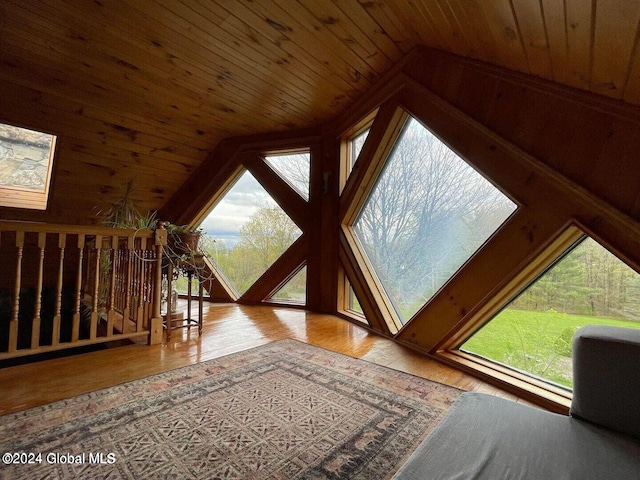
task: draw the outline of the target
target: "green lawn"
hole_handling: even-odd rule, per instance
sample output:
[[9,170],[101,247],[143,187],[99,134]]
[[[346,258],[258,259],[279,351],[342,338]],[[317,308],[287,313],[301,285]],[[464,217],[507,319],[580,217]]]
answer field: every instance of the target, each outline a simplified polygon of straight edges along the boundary
[[572,387],[571,370],[571,338],[576,329],[587,324],[602,324],[632,328],[640,328],[640,322],[564,314],[551,311],[547,312],[528,311],[505,309],[464,344],[461,349],[508,365],[567,387]]

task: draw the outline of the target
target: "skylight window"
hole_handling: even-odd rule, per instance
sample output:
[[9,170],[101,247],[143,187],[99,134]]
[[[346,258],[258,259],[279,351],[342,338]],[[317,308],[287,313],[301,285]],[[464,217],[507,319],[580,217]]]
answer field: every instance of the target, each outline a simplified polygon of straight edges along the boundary
[[56,137],[52,135],[5,124],[0,124],[0,206],[44,210],[47,206],[48,195]]

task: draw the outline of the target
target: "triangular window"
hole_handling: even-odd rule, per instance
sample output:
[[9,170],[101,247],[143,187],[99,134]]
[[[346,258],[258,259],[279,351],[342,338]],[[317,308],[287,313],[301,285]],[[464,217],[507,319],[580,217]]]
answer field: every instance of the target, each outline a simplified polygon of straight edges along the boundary
[[461,351],[483,357],[533,377],[568,388],[572,387],[572,357],[571,343],[573,335],[578,328],[590,324],[601,324],[640,329],[640,275],[594,240],[588,237],[574,245],[557,261],[523,290],[486,324],[459,347]]
[[307,271],[306,266],[304,266],[280,288],[270,297],[270,300],[303,305],[306,303],[306,276]]
[[358,315],[351,315],[350,318],[357,320],[368,325],[368,322],[365,316],[361,305],[351,285],[347,278],[348,297],[348,301],[347,310]]
[[349,150],[350,148],[349,157],[349,170],[352,170],[359,157],[365,142],[370,132],[370,128],[366,129],[353,137],[349,139]]
[[310,155],[307,151],[303,153],[275,155],[270,155],[265,157],[265,162],[288,183],[297,192],[307,201],[309,198],[310,162]]

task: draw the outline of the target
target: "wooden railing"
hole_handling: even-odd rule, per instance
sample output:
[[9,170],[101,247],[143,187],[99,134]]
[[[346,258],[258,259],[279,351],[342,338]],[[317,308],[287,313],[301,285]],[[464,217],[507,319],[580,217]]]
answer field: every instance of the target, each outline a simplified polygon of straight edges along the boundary
[[162,320],[160,315],[162,246],[156,242],[154,232],[104,228],[0,221],[0,359],[15,357],[84,345],[147,335],[149,343],[159,343],[162,338]]

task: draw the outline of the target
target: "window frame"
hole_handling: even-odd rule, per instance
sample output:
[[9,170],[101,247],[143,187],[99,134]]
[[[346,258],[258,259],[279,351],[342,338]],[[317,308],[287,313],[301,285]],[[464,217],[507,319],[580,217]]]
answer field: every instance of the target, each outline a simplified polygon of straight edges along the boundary
[[[275,203],[293,223],[300,232],[300,234],[294,241],[276,261],[288,252],[292,246],[299,242],[304,236],[304,230],[292,219],[290,215],[273,196],[269,190],[262,184],[251,169],[246,165],[239,163],[234,170],[232,174],[228,176],[223,185],[211,198],[206,207],[192,223],[194,225],[200,226],[228,195],[245,174],[249,174],[272,199]],[[217,281],[227,293],[230,299],[235,302],[242,301],[255,287],[262,277],[273,265],[269,266],[266,270],[259,275],[257,279],[241,293],[238,288],[216,261],[212,258],[210,261],[212,273]],[[307,264],[305,263],[296,269],[294,273],[287,278],[284,283],[294,275],[300,269]],[[267,167],[276,175],[281,176],[273,169],[267,165]],[[264,160],[260,156],[260,162]],[[294,305],[301,305],[298,302]],[[268,297],[262,301],[267,301]]]

